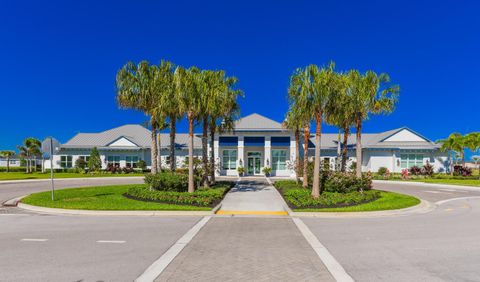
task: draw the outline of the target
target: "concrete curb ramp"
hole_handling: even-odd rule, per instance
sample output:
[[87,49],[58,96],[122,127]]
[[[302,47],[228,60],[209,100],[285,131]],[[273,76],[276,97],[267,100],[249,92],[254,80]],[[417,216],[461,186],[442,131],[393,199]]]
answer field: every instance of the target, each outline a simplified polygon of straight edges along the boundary
[[78,210],[70,209],[50,208],[35,206],[30,205],[19,202],[17,207],[23,209],[40,213],[56,214],[65,215],[78,215],[101,216],[204,216],[213,215],[220,207],[220,205],[216,207],[210,211],[163,211],[159,210],[145,211],[117,211],[95,210]]

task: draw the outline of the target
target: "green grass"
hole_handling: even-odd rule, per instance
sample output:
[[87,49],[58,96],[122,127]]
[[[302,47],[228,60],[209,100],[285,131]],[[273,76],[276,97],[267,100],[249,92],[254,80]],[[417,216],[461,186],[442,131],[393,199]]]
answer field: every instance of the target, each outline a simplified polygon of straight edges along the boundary
[[[40,179],[46,179],[50,178],[50,173],[44,173],[36,172],[28,174],[23,172],[0,172],[0,181],[5,180],[17,180]],[[142,176],[145,174],[141,173],[118,174],[102,173],[91,174],[85,173],[71,173],[64,172],[60,173],[55,173],[54,176],[56,178],[77,178],[100,177],[125,177],[138,176]]]
[[135,184],[133,185],[121,185],[66,189],[56,191],[55,196],[55,201],[51,200],[51,191],[32,194],[22,199],[23,203],[31,205],[53,208],[72,209],[95,210],[191,210],[210,211],[211,207],[200,207],[184,205],[166,204],[160,203],[139,201],[126,198],[123,195],[129,188],[137,186],[145,186],[142,184]]
[[374,201],[367,203],[354,206],[335,208],[309,209],[295,209],[294,212],[357,212],[376,211],[389,210],[400,209],[410,207],[419,204],[420,200],[412,196],[396,193],[392,192],[380,191],[381,197]]
[[[426,178],[420,179],[411,179],[407,180],[397,179],[392,179],[388,181],[407,182],[413,182],[430,183],[439,184],[458,185],[469,186],[480,187],[480,179],[452,179],[444,178],[446,179],[440,178]],[[378,180],[382,180],[384,179],[380,179]]]

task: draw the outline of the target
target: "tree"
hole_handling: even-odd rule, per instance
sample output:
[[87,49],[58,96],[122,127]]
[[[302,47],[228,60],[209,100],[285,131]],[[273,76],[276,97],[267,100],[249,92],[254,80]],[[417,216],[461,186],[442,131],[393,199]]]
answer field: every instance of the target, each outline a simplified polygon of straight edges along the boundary
[[480,150],[480,132],[471,132],[465,136],[465,141],[464,141],[466,148],[467,148],[473,153],[475,153]]
[[362,173],[362,146],[361,139],[363,122],[368,119],[370,114],[390,114],[394,109],[400,89],[398,85],[391,85],[389,76],[384,73],[378,74],[372,71],[367,71],[363,76],[356,70],[352,70],[348,72],[349,82],[349,91],[352,97],[352,110],[354,117],[356,132],[356,156],[357,160],[356,173],[357,177],[361,177]]
[[20,156],[25,159],[26,163],[26,173],[31,173],[32,171],[32,158],[37,159],[35,158],[41,154],[41,143],[38,139],[31,137],[25,139],[22,145],[18,146],[18,150],[20,151]]
[[143,61],[136,65],[132,62],[128,62],[117,74],[116,80],[117,98],[118,105],[123,108],[129,108],[139,110],[145,113],[150,119],[151,129],[151,150],[152,168],[151,172],[154,174],[158,172],[158,156],[157,133],[159,120],[163,119],[163,113],[159,105],[162,100],[161,95],[163,94],[162,87],[164,84],[162,80],[162,74],[158,66],[150,65],[147,61]]
[[6,159],[7,167],[7,172],[9,172],[10,162],[11,157],[15,155],[15,152],[13,151],[6,150],[4,151],[0,151],[0,155],[1,157]]
[[[174,79],[179,100],[179,109],[186,114],[189,126],[189,139],[188,143],[189,159],[193,159],[194,120],[198,117],[200,109],[201,99],[198,87],[202,78],[201,77],[201,73],[199,69],[195,67],[190,67],[188,70],[180,66],[176,68],[174,75]],[[194,179],[193,162],[189,162],[188,167],[189,173],[188,190],[189,194],[195,192]]]
[[322,192],[322,187],[320,187],[320,163],[321,141],[321,128],[324,116],[326,113],[327,107],[331,98],[336,93],[336,76],[334,72],[334,64],[332,61],[327,67],[319,69],[316,65],[310,65],[307,69],[313,83],[311,86],[312,98],[312,109],[315,120],[316,129],[315,140],[315,146],[314,167],[312,191],[312,197],[317,199]]
[[75,168],[83,170],[87,167],[88,163],[82,158],[77,158],[77,160],[75,162]]
[[299,168],[300,168],[300,161],[301,163],[300,154],[300,133],[302,129],[303,124],[299,117],[298,118],[295,114],[297,113],[292,110],[289,110],[286,115],[285,121],[283,123],[283,127],[294,131],[296,148],[295,156],[296,154],[295,166],[296,178],[297,184],[299,181],[299,175],[302,173]]
[[97,172],[102,168],[102,164],[101,160],[97,147],[93,147],[92,151],[91,149],[90,155],[87,166],[90,173],[91,172]]
[[307,173],[308,165],[308,155],[310,131],[310,123],[313,117],[313,110],[312,85],[313,83],[308,68],[299,68],[295,70],[290,79],[290,85],[288,91],[288,95],[290,103],[290,110],[293,116],[297,118],[303,129],[304,143],[304,153],[303,176],[302,187],[308,187],[308,177]]

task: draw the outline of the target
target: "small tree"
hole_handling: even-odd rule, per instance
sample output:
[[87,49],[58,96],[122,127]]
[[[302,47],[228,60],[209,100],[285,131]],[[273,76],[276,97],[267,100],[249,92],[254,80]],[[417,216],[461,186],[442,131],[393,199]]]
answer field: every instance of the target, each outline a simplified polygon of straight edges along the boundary
[[15,155],[15,152],[13,151],[1,151],[0,154],[0,156],[6,159],[7,165],[7,172],[9,172],[10,158]]
[[143,160],[139,160],[137,164],[137,167],[141,169],[142,169],[142,171],[146,170],[146,168],[147,166],[145,161]]
[[100,170],[102,166],[102,165],[99,153],[96,147],[94,147],[91,152],[90,155],[88,163],[88,168],[90,172],[96,172]]
[[78,169],[84,170],[87,166],[87,162],[82,158],[78,158],[75,162],[75,167]]

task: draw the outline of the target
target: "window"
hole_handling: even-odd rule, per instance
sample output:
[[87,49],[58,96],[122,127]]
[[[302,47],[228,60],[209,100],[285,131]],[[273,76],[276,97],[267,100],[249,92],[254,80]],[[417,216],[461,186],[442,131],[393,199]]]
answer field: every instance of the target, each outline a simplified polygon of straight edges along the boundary
[[60,156],[60,166],[63,168],[71,168],[72,166],[72,156],[68,156],[62,155],[64,156]]
[[272,152],[272,170],[285,170],[286,168],[286,162],[287,150],[283,149],[273,149]]
[[126,156],[126,167],[129,168],[137,168],[138,158],[138,156]]
[[165,158],[166,160],[166,164],[169,165],[170,165],[171,159],[171,157],[170,156],[166,156]]
[[401,168],[404,169],[408,169],[414,166],[418,166],[419,167],[423,166],[423,154],[402,154],[400,155],[401,161]]
[[89,161],[90,156],[79,156],[80,159],[83,159],[87,164]]
[[115,167],[120,167],[120,156],[107,156],[107,166],[110,166],[111,165]]
[[9,163],[12,164],[16,164],[16,160],[9,160]]
[[232,170],[236,169],[237,154],[237,150],[223,150],[222,156],[223,164],[223,169],[226,170]]

